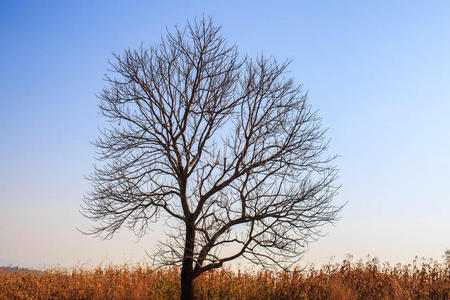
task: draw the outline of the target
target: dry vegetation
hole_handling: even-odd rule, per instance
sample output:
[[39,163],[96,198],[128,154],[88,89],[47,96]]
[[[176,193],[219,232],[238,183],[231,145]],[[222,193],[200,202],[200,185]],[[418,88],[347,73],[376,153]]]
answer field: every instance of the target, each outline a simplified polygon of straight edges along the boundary
[[[311,269],[296,273],[256,272],[234,272],[227,270],[215,271],[204,274],[196,280],[195,293],[198,299],[449,299],[450,287],[450,270],[448,266],[431,261],[393,267],[386,264],[379,264],[375,258],[365,262],[352,263],[346,259],[340,264],[324,266],[320,269]],[[16,272],[0,271],[0,299],[179,299],[179,270],[175,268],[160,270],[154,270],[148,267],[110,266],[90,270],[78,269],[71,271],[51,270],[40,273],[21,271]]]

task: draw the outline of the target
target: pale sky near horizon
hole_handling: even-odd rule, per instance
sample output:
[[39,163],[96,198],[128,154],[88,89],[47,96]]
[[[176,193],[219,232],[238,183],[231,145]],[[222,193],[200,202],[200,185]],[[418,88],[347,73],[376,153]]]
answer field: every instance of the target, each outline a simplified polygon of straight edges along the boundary
[[142,261],[160,233],[152,232],[139,241],[125,229],[111,240],[105,241],[81,235],[75,228],[86,228],[90,223],[79,214],[82,195],[90,189],[85,177],[93,168],[95,148],[91,145],[104,121],[99,114],[95,95],[104,85],[102,79],[112,53],[139,46],[142,41],[145,47],[155,44],[166,29],[203,15],[212,16],[215,23],[223,25],[223,34],[245,54],[253,55],[263,52],[280,60],[292,59],[289,76],[302,83],[312,106],[318,109],[331,139],[330,152],[338,154],[339,182],[342,186],[335,203],[348,202],[335,225],[326,227],[326,236],[311,244],[302,263],[324,264],[333,256],[339,259],[350,253],[357,259],[369,255],[391,263],[409,263],[415,256],[440,259],[450,245],[450,1],[232,1],[35,1],[1,1],[0,6],[0,105],[0,265],[16,265],[37,268]]

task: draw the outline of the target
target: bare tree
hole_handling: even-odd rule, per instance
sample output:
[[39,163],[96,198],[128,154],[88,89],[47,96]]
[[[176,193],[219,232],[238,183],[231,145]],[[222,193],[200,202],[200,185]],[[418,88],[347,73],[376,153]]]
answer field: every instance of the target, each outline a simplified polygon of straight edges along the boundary
[[288,267],[299,260],[308,242],[318,236],[323,225],[335,220],[340,208],[330,203],[338,188],[334,185],[336,170],[332,163],[334,157],[324,156],[328,143],[318,117],[307,103],[307,97],[299,85],[284,76],[289,63],[279,63],[273,58],[259,57],[255,60],[239,56],[237,46],[228,46],[218,27],[214,26],[211,19],[202,19],[189,24],[183,29],[177,28],[163,37],[158,45],[148,49],[126,50],[122,55],[114,55],[111,72],[106,76],[107,86],[99,95],[101,112],[111,125],[100,132],[101,136],[96,142],[102,164],[89,176],[94,190],[84,197],[83,214],[97,222],[90,233],[110,238],[123,225],[142,237],[152,223],[164,221],[168,230],[168,239],[160,244],[156,256],[161,264],[181,264],[181,299],[193,299],[193,280],[205,271],[221,267],[226,262],[242,257],[265,267],[273,266]]

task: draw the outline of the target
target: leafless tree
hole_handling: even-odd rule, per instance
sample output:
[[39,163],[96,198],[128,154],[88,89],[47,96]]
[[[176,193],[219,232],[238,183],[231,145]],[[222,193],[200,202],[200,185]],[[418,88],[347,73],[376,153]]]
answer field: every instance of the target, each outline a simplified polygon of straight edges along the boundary
[[285,76],[288,63],[278,63],[275,59],[260,56],[255,60],[239,56],[237,46],[228,46],[218,27],[214,26],[211,20],[203,18],[166,34],[158,45],[147,49],[142,47],[114,56],[110,72],[106,77],[107,85],[99,95],[101,112],[110,123],[96,142],[102,163],[89,177],[93,185],[92,192],[86,195],[82,207],[83,214],[96,222],[90,233],[110,238],[123,225],[142,237],[152,223],[164,221],[168,230],[168,239],[160,244],[156,254],[161,264],[181,264],[181,299],[193,299],[193,280],[205,271],[222,267],[224,263],[241,256],[258,265],[288,267],[299,260],[308,242],[318,236],[323,225],[335,220],[340,208],[332,204],[332,198],[336,194],[334,157],[325,156],[328,143],[319,119],[307,102],[307,96],[298,84]]

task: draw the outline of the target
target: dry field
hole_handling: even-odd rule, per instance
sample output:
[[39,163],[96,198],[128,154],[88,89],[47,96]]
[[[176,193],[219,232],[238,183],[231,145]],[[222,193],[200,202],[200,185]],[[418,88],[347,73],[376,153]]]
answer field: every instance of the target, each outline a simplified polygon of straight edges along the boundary
[[[346,260],[339,264],[325,266],[320,269],[311,269],[296,273],[270,272],[232,272],[227,269],[204,274],[196,280],[196,295],[198,299],[449,299],[450,287],[450,269],[446,266],[433,261],[393,267],[386,264],[379,264],[376,258],[366,262],[352,263]],[[111,266],[109,267],[99,267],[93,270],[77,269],[72,271],[50,270],[38,274],[25,271],[13,272],[0,270],[0,299],[177,299],[179,295],[179,270],[175,268],[159,270],[138,266]]]

